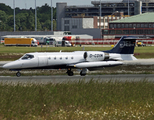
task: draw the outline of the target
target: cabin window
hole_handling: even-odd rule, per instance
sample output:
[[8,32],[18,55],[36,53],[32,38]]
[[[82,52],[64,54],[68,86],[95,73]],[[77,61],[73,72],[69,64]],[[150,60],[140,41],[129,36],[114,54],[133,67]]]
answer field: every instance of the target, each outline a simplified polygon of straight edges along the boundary
[[27,54],[23,56],[22,59],[23,60],[31,59],[34,58],[34,55],[31,55]]
[[54,57],[54,60],[56,60],[56,57]]
[[62,57],[60,57],[60,60],[62,60]]
[[64,58],[67,60],[68,58],[69,57]]
[[74,59],[72,56],[71,59]]

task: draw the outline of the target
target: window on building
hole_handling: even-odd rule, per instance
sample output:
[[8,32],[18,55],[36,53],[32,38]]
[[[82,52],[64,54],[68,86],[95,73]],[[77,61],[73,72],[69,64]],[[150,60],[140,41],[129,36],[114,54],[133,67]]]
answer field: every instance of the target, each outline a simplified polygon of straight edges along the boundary
[[69,28],[69,26],[64,26],[64,31],[70,31]]
[[148,34],[149,32],[149,34],[153,34],[153,30],[149,30]]
[[110,30],[110,34],[115,34],[115,30]]
[[140,28],[140,24],[137,24],[137,28]]
[[108,30],[102,30],[102,34],[108,34]]
[[109,17],[109,21],[112,21],[111,17],[110,19]]
[[64,23],[65,24],[69,24],[69,20],[65,20]]
[[109,28],[113,28],[113,24],[108,25],[111,27]]
[[70,16],[68,15],[70,14],[66,14],[66,17]]
[[133,28],[135,29],[136,28],[136,24],[133,24]]
[[149,24],[149,28],[152,28],[152,24]]
[[130,34],[136,34],[136,30],[130,30]]
[[116,34],[122,34],[122,30],[116,30]]
[[123,23],[121,27],[124,28],[124,24]]
[[144,28],[144,24],[141,24],[141,28]]
[[148,24],[145,24],[145,28],[148,28]]
[[125,28],[128,28],[128,24],[125,24]]
[[121,28],[121,26],[122,25],[118,24],[118,28]]
[[123,30],[123,34],[129,34],[129,30]]
[[77,29],[77,25],[72,25],[72,29]]
[[132,24],[129,24],[129,28],[132,28]]
[[104,22],[104,19],[101,19],[101,22]]
[[150,30],[146,29],[145,31],[144,29],[144,34],[150,34]]
[[114,24],[114,28],[117,28],[116,25],[117,24]]
[[137,30],[138,34],[144,34],[143,30]]

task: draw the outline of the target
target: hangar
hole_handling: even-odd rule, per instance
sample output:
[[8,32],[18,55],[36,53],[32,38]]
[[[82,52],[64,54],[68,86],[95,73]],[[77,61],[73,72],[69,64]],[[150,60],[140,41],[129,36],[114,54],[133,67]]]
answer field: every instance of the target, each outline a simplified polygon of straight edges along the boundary
[[141,14],[129,17],[126,18],[113,21],[110,21],[109,24],[109,29],[102,29],[102,35],[114,35],[118,37],[118,36],[127,35],[133,35],[144,36],[153,37],[154,39],[154,12],[149,12],[147,13]]

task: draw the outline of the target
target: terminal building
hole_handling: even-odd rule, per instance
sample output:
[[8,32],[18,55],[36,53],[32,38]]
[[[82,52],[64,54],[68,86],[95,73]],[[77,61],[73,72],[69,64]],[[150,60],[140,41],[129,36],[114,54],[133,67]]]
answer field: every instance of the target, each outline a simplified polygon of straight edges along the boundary
[[106,29],[110,27],[108,25],[109,21],[112,21],[127,18],[125,17],[130,17],[127,15],[123,15],[123,12],[116,12],[112,15],[104,16],[98,17],[100,16],[87,17],[83,16],[83,17],[81,16],[69,18],[62,18],[61,21],[61,30],[64,31],[71,31],[73,29],[80,29],[95,28]]
[[[56,4],[57,11],[56,16],[57,14],[57,30],[60,31],[70,31],[74,34],[79,34],[84,33],[82,34],[87,34],[88,30],[90,30],[92,34],[89,35],[91,35],[93,34],[97,36],[101,36],[103,39],[103,34],[111,34],[110,29],[115,29],[115,30],[122,26],[120,23],[120,26],[112,27],[115,26],[111,23],[109,26],[109,22],[113,22],[117,20],[122,20],[131,16],[142,14],[148,12],[154,12],[154,0],[127,0],[111,1],[113,0],[105,1],[101,1],[97,0],[99,1],[91,1],[91,4],[93,5],[89,5],[75,6],[77,5],[68,6],[67,3],[63,2],[59,3]],[[98,34],[98,31],[100,31],[100,34]],[[135,28],[136,28],[139,26],[137,25]],[[128,26],[126,25],[124,26],[126,27]],[[130,26],[129,24],[128,29]]]
[[[119,12],[123,12],[125,16],[126,15],[130,15],[130,16],[139,14],[147,12],[154,12],[154,0],[124,0],[114,1],[110,0],[108,1],[100,1],[102,2],[98,1],[91,1],[91,4],[93,5],[87,6],[89,5],[75,6],[77,5],[68,6],[67,3],[58,3],[56,4],[57,12],[57,30],[62,30],[61,26],[61,22],[62,18],[70,18],[78,16],[82,16],[84,15],[86,17],[100,16],[100,7],[101,9],[101,16],[111,15],[112,14],[117,11]],[[129,2],[129,6],[128,4]],[[100,5],[101,4],[101,8]]]

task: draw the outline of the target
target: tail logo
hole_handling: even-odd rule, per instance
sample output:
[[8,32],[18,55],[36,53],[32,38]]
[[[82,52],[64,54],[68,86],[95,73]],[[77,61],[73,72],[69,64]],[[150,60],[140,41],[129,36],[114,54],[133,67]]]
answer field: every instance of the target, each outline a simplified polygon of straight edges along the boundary
[[120,44],[120,48],[129,47],[131,47],[136,46],[130,42],[132,41],[122,41],[124,42]]

